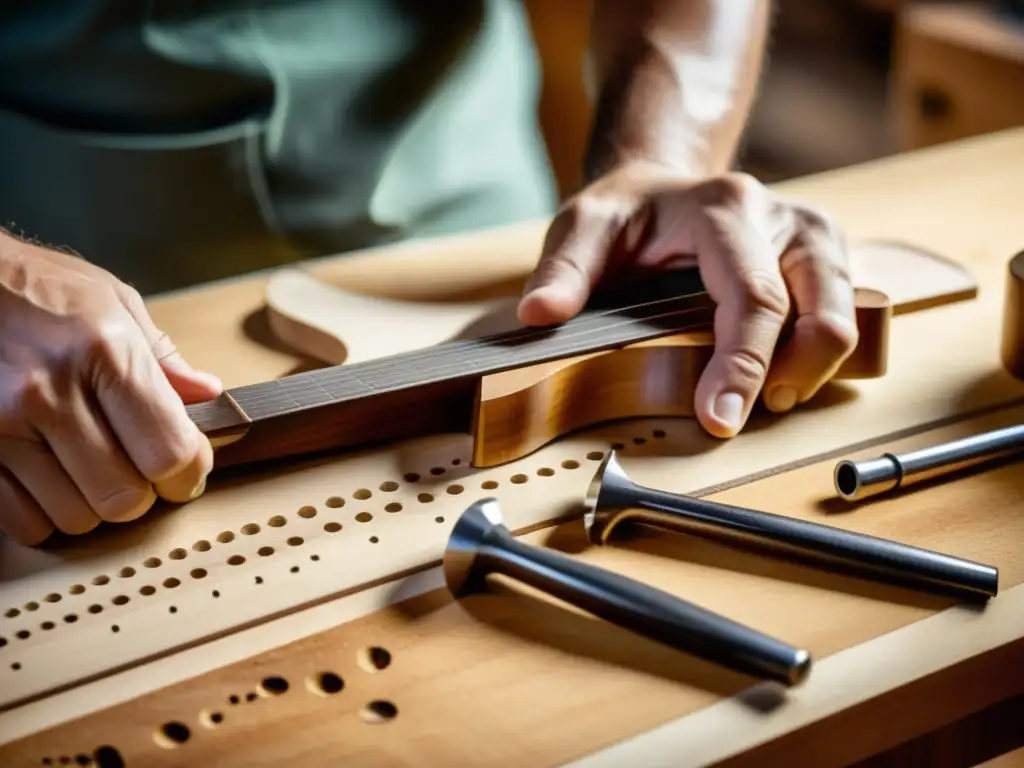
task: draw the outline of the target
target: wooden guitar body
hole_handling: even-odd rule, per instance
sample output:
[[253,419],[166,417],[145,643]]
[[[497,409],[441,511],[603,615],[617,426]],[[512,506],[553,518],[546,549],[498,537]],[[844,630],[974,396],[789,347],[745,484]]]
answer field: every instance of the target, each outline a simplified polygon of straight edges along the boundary
[[[714,348],[714,335],[708,322],[697,322],[691,331],[479,377],[469,431],[473,439],[472,464],[478,467],[495,466],[519,459],[570,433],[611,421],[643,417],[692,417],[695,386]],[[271,326],[282,341],[299,352],[332,365],[350,364],[516,327],[513,302],[497,300],[451,304],[430,304],[380,299],[344,291],[289,268],[270,278],[267,290],[267,311]],[[877,378],[886,374],[890,317],[974,297],[977,283],[962,267],[930,253],[904,245],[869,242],[853,249],[851,257],[856,289],[857,320],[860,337],[856,350],[832,378],[836,380]]]

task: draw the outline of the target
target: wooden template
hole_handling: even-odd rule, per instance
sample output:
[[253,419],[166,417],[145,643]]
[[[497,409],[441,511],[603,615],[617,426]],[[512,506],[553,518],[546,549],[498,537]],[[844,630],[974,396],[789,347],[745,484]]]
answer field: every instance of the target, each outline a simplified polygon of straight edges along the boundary
[[[35,550],[0,541],[0,765],[60,764],[108,743],[132,758],[127,764],[337,764],[340,755],[359,765],[554,765],[606,752],[604,764],[658,764],[653,753],[676,766],[764,756],[757,764],[828,765],[861,758],[1020,691],[1005,664],[1021,660],[1021,472],[1009,463],[839,513],[829,500],[834,461],[971,433],[1024,418],[1024,385],[1003,369],[1000,345],[1007,262],[1015,252],[1024,165],[1024,132],[894,159],[782,187],[832,210],[854,236],[915,243],[964,265],[977,282],[977,297],[894,317],[885,377],[832,384],[817,400],[781,418],[759,412],[740,438],[715,442],[687,418],[632,419],[574,433],[503,467],[471,468],[471,436],[444,434],[216,479],[197,501]],[[818,672],[782,706],[749,712],[750,682],[659,649],[514,587],[464,603],[451,602],[432,575],[456,515],[481,494],[497,497],[512,526],[538,543],[566,549],[813,650]],[[1002,591],[982,613],[966,614],[959,606],[664,534],[624,546],[580,549],[573,539],[579,507],[595,466],[611,445],[636,482],[821,520],[1000,565]],[[543,236],[542,222],[429,243],[416,243],[314,264],[309,274],[376,299],[470,304],[514,296]],[[267,336],[253,342],[270,275],[171,296],[152,303],[153,316],[194,364],[217,372],[232,387],[268,380],[310,363]],[[796,736],[809,738],[807,751],[771,752]],[[869,700],[889,701],[896,711],[865,706]],[[942,695],[957,681],[966,685],[957,696]]]

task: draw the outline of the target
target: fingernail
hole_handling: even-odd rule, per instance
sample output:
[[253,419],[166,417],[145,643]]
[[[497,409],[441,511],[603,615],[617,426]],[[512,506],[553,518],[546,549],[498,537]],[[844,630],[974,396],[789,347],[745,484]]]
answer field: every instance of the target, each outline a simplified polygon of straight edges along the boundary
[[715,402],[714,413],[717,418],[733,429],[738,429],[742,420],[744,407],[744,402],[742,396],[736,393],[731,392],[727,392],[718,396]]
[[205,492],[206,486],[206,478],[204,477],[196,486],[192,491],[190,495],[190,500],[194,500],[200,496]]
[[796,405],[798,397],[796,390],[794,388],[786,386],[779,386],[769,392],[766,398],[766,403],[771,411],[778,412],[785,412],[790,410]]

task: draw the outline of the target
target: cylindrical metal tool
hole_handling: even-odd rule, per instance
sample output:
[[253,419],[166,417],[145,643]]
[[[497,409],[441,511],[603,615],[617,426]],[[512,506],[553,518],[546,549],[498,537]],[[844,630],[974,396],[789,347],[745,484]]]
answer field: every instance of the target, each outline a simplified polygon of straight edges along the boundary
[[1014,256],[1010,261],[1007,269],[1002,322],[1000,353],[1002,362],[1006,370],[1016,378],[1024,380],[1024,250]]
[[1024,450],[1024,424],[991,431],[901,454],[885,453],[878,457],[861,461],[841,460],[834,469],[834,483],[837,494],[845,500],[854,501],[947,474]]
[[843,571],[860,571],[905,586],[915,586],[977,599],[995,596],[998,590],[998,570],[993,567],[884,539],[811,522],[648,488],[631,482],[617,461],[614,451],[610,451],[599,468],[589,488],[584,520],[591,542],[606,543],[614,528],[627,520],[683,532],[726,534],[764,546],[783,554],[794,553],[812,557],[825,565],[835,564]]
[[810,654],[659,590],[623,576],[546,549],[529,545],[514,538],[503,523],[497,500],[488,498],[476,502],[466,509],[452,530],[444,558],[444,571],[448,588],[456,597],[482,590],[488,573],[501,573],[633,632],[736,671],[793,685],[803,681],[812,666]]

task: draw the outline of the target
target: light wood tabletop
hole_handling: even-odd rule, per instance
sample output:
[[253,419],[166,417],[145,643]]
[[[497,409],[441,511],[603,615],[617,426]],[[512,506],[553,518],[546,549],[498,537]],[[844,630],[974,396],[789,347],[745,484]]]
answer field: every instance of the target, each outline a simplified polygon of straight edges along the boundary
[[[608,425],[560,440],[507,466],[479,471],[466,465],[467,441],[454,436],[346,454],[212,488],[198,501],[54,551],[1,550],[0,611],[8,610],[0,653],[0,764],[59,764],[62,757],[113,766],[111,749],[128,765],[522,765],[643,766],[908,764],[912,753],[930,766],[978,764],[1021,746],[1024,685],[1024,477],[1019,464],[1004,463],[849,510],[836,507],[831,474],[837,459],[914,448],[1024,421],[1024,386],[1000,368],[1000,335],[1007,262],[1024,247],[1024,129],[978,138],[788,182],[776,189],[825,207],[838,218],[851,241],[898,241],[934,252],[964,266],[979,284],[975,298],[894,318],[889,372],[879,380],[852,383],[827,402],[762,424],[715,450],[688,419],[646,419]],[[523,540],[632,577],[809,649],[816,660],[807,682],[784,693],[616,630],[504,581],[493,594],[453,601],[437,567],[453,521],[486,488]],[[630,546],[582,547],[578,520],[564,518],[611,444],[637,481],[902,541],[998,566],[1000,593],[983,608],[692,541],[655,533]],[[327,284],[371,297],[446,305],[514,297],[536,259],[546,222],[526,222],[506,228],[334,257],[300,266]],[[297,353],[273,334],[265,310],[268,273],[150,298],[152,317],[193,364],[220,376],[229,388],[324,364]]]

